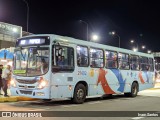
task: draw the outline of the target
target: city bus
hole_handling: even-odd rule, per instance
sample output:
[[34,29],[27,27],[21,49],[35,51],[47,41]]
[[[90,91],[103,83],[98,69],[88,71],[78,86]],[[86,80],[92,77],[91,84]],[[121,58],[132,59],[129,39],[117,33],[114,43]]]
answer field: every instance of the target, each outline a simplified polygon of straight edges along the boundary
[[45,100],[62,99],[71,99],[75,103],[79,104],[84,102],[86,98],[106,95],[119,94],[124,94],[125,96],[136,97],[139,91],[154,87],[155,81],[155,74],[154,59],[153,55],[120,48],[82,40],[76,39],[70,37],[62,36],[51,34],[42,34],[38,35],[32,35],[24,37],[17,39],[14,52],[13,67],[13,73],[11,83],[10,85],[11,95],[16,96],[23,96]]

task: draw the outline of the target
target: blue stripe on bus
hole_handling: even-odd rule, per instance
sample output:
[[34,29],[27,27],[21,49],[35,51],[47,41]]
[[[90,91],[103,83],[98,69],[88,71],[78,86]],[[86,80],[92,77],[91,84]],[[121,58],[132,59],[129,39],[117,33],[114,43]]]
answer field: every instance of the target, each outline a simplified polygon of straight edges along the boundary
[[145,75],[147,79],[147,81],[145,82],[149,83],[149,77],[147,72],[144,72]]
[[122,76],[119,70],[117,69],[110,69],[115,75],[117,78],[119,82],[120,87],[117,89],[118,91],[123,92],[124,90],[126,80],[123,80]]

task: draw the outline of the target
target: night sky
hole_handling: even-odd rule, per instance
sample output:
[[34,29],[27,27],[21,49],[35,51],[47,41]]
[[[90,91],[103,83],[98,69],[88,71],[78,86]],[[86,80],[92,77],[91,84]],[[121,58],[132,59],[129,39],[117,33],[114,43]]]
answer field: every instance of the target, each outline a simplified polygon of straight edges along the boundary
[[[160,51],[160,47],[159,43],[160,37],[159,31],[160,25],[160,12],[159,14],[160,9],[159,5],[158,0],[98,0],[26,0],[29,4],[30,11],[29,12],[29,32],[37,34],[42,33],[48,34],[49,33],[55,34],[72,37],[80,39],[86,40],[86,24],[78,22],[82,20],[88,23],[89,27],[89,37],[92,33],[96,33],[100,36],[99,43],[116,46],[118,47],[118,37],[107,34],[111,31],[115,31],[119,35],[121,39],[121,47],[129,49],[133,48],[133,46],[130,42],[131,39],[134,39],[140,47],[142,44],[146,45],[147,50]],[[23,0],[0,0],[0,21],[22,26],[24,31],[26,31],[27,13],[27,6]]]

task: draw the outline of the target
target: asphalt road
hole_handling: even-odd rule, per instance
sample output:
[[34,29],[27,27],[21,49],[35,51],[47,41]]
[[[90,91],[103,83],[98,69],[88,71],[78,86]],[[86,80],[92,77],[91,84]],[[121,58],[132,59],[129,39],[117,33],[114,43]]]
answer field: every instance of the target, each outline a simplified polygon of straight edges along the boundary
[[[36,101],[28,101],[12,102],[0,103],[0,111],[17,111],[21,113],[22,111],[24,112],[26,111],[30,113],[38,112],[42,112],[42,118],[38,118],[38,120],[53,120],[53,117],[43,117],[48,115],[61,116],[59,117],[54,117],[54,120],[69,120],[73,119],[78,120],[84,119],[83,120],[113,120],[141,120],[143,119],[148,120],[152,119],[153,120],[159,120],[160,118],[160,88],[156,88],[158,89],[153,89],[140,92],[139,93],[137,97],[133,98],[127,97],[122,96],[124,95],[115,95],[111,98],[88,98],[84,104],[74,104],[69,100],[57,100],[59,101],[54,100],[50,102]],[[147,117],[143,115],[147,114],[151,114],[154,113],[154,115],[159,115],[159,117]],[[13,120],[23,119],[15,116],[14,118],[4,118],[2,119]],[[36,119],[34,118],[22,118],[28,120],[32,119]],[[113,116],[118,116],[116,117],[110,117],[110,115]],[[57,111],[64,111],[62,112],[58,112],[57,114]],[[51,112],[46,112],[46,111],[50,111]],[[65,116],[69,116],[70,117],[65,117]],[[87,111],[85,112],[82,111]],[[142,112],[143,114],[140,113]],[[136,114],[137,116],[134,115]],[[75,116],[73,117],[70,116]]]

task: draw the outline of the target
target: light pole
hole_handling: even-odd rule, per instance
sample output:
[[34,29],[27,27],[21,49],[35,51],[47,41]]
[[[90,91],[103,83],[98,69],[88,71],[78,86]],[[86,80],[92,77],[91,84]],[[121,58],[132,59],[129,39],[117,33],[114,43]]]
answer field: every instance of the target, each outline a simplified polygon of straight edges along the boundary
[[115,34],[118,38],[119,42],[119,49],[120,47],[120,37],[116,32],[113,31],[109,33],[114,36]]
[[[140,51],[139,48],[138,42],[137,44],[135,41],[136,40],[131,40],[129,41],[133,44],[134,42],[137,46],[137,51]],[[144,50],[144,49],[146,49],[146,47],[147,46],[144,45],[140,46],[141,50],[142,53]],[[133,47],[133,51],[136,51],[134,49]]]
[[137,52],[137,48],[133,48],[133,51],[136,52]]
[[91,40],[96,41],[100,38],[99,37],[97,34],[93,34],[91,37]]
[[87,42],[88,40],[88,23],[82,20],[80,20],[80,22],[86,24],[87,37]]
[[151,54],[151,50],[148,50],[147,53],[150,54]]
[[143,45],[142,48],[143,49],[147,48]]
[[[138,43],[136,43],[137,49],[136,47],[137,51],[136,49],[137,52],[139,49]],[[134,40],[129,41],[133,44],[134,42],[135,44],[135,40]],[[134,49],[133,47],[133,51],[135,51]]]
[[28,32],[29,20],[29,5],[27,1],[25,0],[23,0],[27,6],[27,32]]

